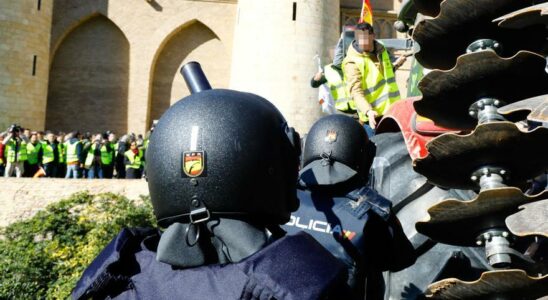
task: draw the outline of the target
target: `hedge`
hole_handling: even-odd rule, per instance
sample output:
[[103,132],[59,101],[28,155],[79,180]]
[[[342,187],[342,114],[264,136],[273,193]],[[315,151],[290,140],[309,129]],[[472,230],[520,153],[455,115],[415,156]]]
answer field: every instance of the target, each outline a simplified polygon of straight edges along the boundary
[[29,219],[16,222],[0,229],[0,299],[66,299],[84,270],[104,247],[112,240],[123,227],[141,227],[156,226],[150,201],[144,197],[136,201],[132,201],[122,196],[108,193],[96,195],[85,193],[79,193],[51,205]]

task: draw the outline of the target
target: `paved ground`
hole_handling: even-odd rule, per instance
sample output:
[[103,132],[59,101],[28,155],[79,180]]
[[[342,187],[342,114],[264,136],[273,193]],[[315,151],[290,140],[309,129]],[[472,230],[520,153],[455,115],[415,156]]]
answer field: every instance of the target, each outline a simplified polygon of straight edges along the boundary
[[87,190],[92,193],[101,193],[108,192],[119,193],[124,195],[131,199],[137,199],[141,195],[148,195],[148,186],[146,180],[93,179],[95,180],[81,179],[53,179],[39,178],[35,179],[29,178],[0,178],[0,226],[4,226],[16,220],[23,218],[27,218],[33,215],[39,210],[51,203],[66,198],[74,193]]

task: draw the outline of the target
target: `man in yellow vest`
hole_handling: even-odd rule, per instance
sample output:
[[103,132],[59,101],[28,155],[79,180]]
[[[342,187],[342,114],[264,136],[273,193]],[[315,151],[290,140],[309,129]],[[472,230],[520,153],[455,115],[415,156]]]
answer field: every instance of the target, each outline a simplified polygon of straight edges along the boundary
[[45,177],[57,177],[58,166],[59,162],[59,156],[60,154],[58,145],[56,139],[55,135],[51,132],[46,132],[46,140],[42,144],[43,153],[42,156],[42,166],[45,172]]
[[[342,64],[345,81],[348,93],[351,98],[347,101],[342,101],[336,103],[337,109],[344,111],[342,106],[346,106],[347,111],[357,110],[360,122],[364,123],[368,122],[370,129],[374,129],[377,122],[377,118],[382,116],[387,111],[391,104],[399,100],[400,96],[394,73],[394,70],[403,64],[405,60],[404,56],[400,57],[393,66],[389,55],[383,45],[376,41],[373,28],[369,23],[361,23],[356,26],[354,42],[350,46]],[[373,133],[370,130],[368,134]]]
[[67,165],[66,160],[66,155],[65,136],[66,136],[64,132],[59,132],[56,138],[59,154],[59,160],[58,164],[57,177],[62,178],[66,176]]
[[29,133],[29,143],[27,143],[27,160],[25,163],[25,172],[24,177],[33,177],[39,169],[42,158],[43,152],[42,147],[42,143],[39,142],[36,132]]
[[5,154],[6,164],[4,176],[9,178],[15,171],[16,177],[22,177],[24,170],[24,163],[27,159],[27,154],[26,143],[20,136],[20,127],[14,124],[8,129],[8,134],[2,143],[6,146],[4,150]]
[[67,170],[64,178],[80,178],[80,165],[83,164],[82,157],[81,152],[82,154],[82,144],[78,138],[79,132],[75,131],[68,134],[67,137],[66,142],[64,143],[66,151],[66,158]]
[[142,170],[144,159],[143,150],[138,148],[136,140],[132,140],[130,144],[130,149],[125,152],[124,157],[125,155],[126,175],[126,179],[140,179],[142,176]]

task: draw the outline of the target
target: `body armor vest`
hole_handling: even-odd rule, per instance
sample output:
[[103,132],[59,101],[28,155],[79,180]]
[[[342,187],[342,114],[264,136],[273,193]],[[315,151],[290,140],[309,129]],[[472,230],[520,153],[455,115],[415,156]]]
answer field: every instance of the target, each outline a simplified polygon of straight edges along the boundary
[[[383,240],[377,238],[377,232],[387,232],[385,228],[390,227],[389,220],[391,216],[391,203],[376,192],[366,187],[362,187],[342,196],[332,196],[324,191],[318,192],[307,190],[298,190],[298,195],[300,202],[300,208],[292,214],[289,222],[282,226],[289,234],[302,230],[310,234],[336,257],[347,266],[348,274],[348,283],[354,290],[356,295],[363,299],[365,278],[369,272],[367,262],[381,257],[365,257],[379,251],[390,249],[382,249],[388,246]],[[407,255],[405,246],[401,250],[403,256]],[[380,275],[380,271],[377,266],[375,271]],[[388,235],[386,239],[392,239]],[[368,249],[372,247],[377,249]]]
[[130,299],[317,299],[328,296],[348,298],[348,289],[345,280],[345,267],[331,255],[309,235],[305,233],[284,237],[237,263],[221,265],[217,264],[185,269],[177,269],[170,265],[157,261],[155,251],[160,235],[159,231],[154,229],[124,229],[98,256],[83,274],[72,294],[73,299],[103,298]]

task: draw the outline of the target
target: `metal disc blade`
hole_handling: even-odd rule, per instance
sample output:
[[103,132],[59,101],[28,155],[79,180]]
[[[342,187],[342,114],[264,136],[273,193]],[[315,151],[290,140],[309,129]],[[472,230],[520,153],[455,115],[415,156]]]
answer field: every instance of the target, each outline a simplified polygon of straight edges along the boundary
[[423,234],[438,242],[460,246],[476,246],[476,238],[486,230],[494,228],[500,229],[505,227],[504,223],[507,216],[517,212],[520,205],[543,199],[548,198],[548,191],[532,196],[525,195],[520,189],[512,187],[506,187],[487,190],[480,192],[473,200],[467,201],[463,201],[455,199],[449,199],[441,202],[433,206],[428,209],[429,217],[427,220],[416,223],[416,228],[418,232]]
[[506,184],[512,186],[518,186],[525,181],[538,175],[548,169],[548,128],[539,127],[529,132],[520,131],[515,124],[508,122],[494,122],[480,125],[469,135],[444,134],[434,139],[427,144],[429,154],[423,159],[414,160],[414,167],[415,171],[427,177],[429,181],[441,187],[463,189],[477,189],[478,184],[470,178],[473,172],[484,166],[493,166],[503,168],[509,172],[510,176]]
[[514,234],[518,236],[525,236],[536,235],[548,237],[548,200],[543,200],[537,202],[525,204],[519,208],[522,210],[506,218],[506,224],[509,230]]
[[417,113],[434,121],[437,125],[448,128],[461,129],[473,129],[478,121],[470,116],[468,110],[471,104],[477,101],[482,97],[489,97],[498,99],[508,104],[530,97],[548,93],[548,75],[545,71],[546,61],[544,57],[527,51],[521,51],[511,58],[502,58],[492,51],[484,51],[462,55],[458,58],[456,67],[448,71],[432,71],[425,76],[418,85],[423,95],[422,99],[413,103]]
[[413,38],[420,46],[420,51],[414,54],[419,63],[426,68],[433,69],[442,69],[446,70],[452,68],[455,64],[457,57],[465,53],[468,45],[479,39],[494,39],[502,44],[502,56],[507,57],[511,56],[520,50],[528,50],[539,53],[545,43],[545,27],[540,27],[527,30],[504,29],[492,22],[493,19],[505,14],[527,6],[530,2],[519,0],[447,0],[442,2],[440,14],[434,19],[424,20],[418,23],[413,32]]
[[498,18],[493,21],[498,24],[498,26],[505,28],[513,28],[515,29],[528,27],[534,25],[541,24],[548,25],[548,3],[543,3],[521,9]]
[[454,278],[447,279],[436,282],[429,286],[426,292],[427,298],[436,299],[536,299],[548,295],[548,275],[540,277],[530,277],[524,271],[516,269],[502,270],[484,272],[478,281],[464,281]]
[[515,122],[527,119],[527,120],[537,122],[548,122],[548,94],[545,95],[537,96],[510,104],[498,109],[498,113],[505,115],[511,121]]

